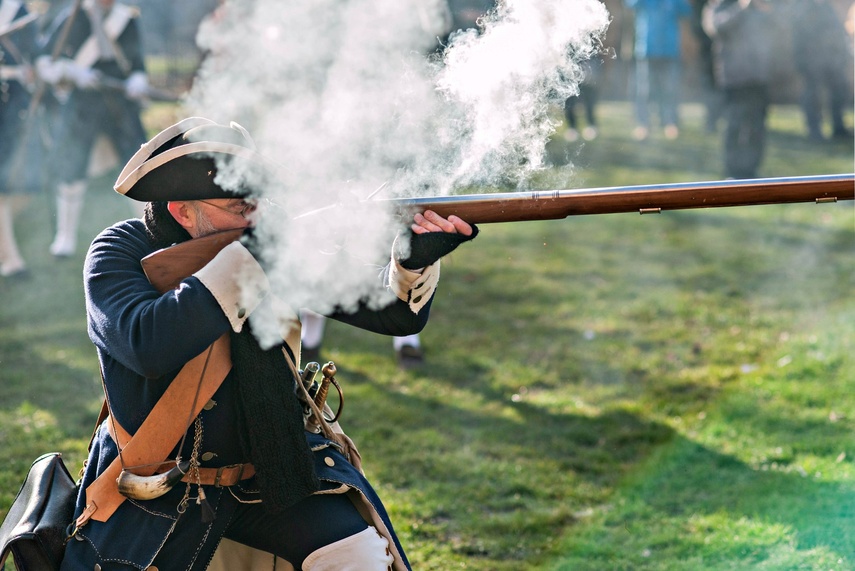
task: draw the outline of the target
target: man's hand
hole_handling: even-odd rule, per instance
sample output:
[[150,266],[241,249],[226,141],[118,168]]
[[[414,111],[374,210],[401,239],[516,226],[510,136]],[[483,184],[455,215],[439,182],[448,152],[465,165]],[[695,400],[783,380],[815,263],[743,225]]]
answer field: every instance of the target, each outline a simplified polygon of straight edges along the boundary
[[458,233],[469,237],[473,231],[472,226],[455,215],[451,215],[447,219],[430,210],[428,210],[423,213],[417,213],[414,217],[414,222],[411,226],[412,231],[416,234],[423,234],[433,232]]
[[421,214],[416,214],[410,228],[412,232],[409,237],[409,251],[406,251],[407,245],[396,242],[396,257],[404,268],[412,270],[420,269],[432,264],[455,249],[462,243],[475,238],[478,233],[477,227],[468,223],[454,215],[445,218],[432,211],[428,210]]

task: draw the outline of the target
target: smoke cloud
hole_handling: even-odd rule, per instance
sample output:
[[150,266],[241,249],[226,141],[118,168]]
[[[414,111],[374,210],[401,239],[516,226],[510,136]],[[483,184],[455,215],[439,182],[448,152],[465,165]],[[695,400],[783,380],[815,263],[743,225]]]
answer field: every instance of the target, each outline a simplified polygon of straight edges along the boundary
[[[392,239],[407,225],[394,214],[359,204],[374,194],[380,198],[451,194],[462,188],[506,186],[511,181],[523,188],[531,174],[543,168],[546,144],[555,127],[551,111],[568,96],[578,93],[582,62],[597,55],[610,17],[598,0],[504,0],[482,18],[479,28],[452,33],[442,50],[436,50],[438,39],[449,32],[450,16],[445,0],[296,0],[292,2],[229,0],[199,28],[198,45],[208,53],[185,104],[187,111],[225,124],[235,120],[250,131],[261,153],[281,166],[276,183],[265,184],[264,194],[277,205],[259,220],[257,234],[270,249],[266,258],[278,305],[310,308],[323,313],[337,306],[353,308],[376,284],[377,268],[389,261]],[[255,318],[255,329],[264,342],[274,342],[282,316],[275,310]],[[334,204],[345,205],[293,220],[296,215]],[[375,295],[371,303],[380,305],[391,299]]]

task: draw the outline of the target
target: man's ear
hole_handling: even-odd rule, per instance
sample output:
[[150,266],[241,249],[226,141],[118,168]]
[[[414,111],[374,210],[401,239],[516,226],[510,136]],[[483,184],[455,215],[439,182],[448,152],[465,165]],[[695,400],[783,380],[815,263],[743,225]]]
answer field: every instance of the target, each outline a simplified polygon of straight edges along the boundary
[[171,201],[167,203],[167,209],[172,216],[185,230],[189,230],[195,226],[195,213],[188,203],[185,201]]

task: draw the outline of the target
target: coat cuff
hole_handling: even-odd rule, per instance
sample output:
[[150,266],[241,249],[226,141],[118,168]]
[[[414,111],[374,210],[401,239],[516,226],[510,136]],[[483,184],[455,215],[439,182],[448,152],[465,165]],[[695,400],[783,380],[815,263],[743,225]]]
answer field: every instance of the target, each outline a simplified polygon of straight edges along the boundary
[[193,274],[211,293],[219,304],[235,332],[240,332],[245,321],[269,291],[269,282],[261,266],[242,243],[235,241],[224,248],[205,266]]
[[409,270],[405,268],[393,257],[390,268],[388,285],[397,297],[408,304],[413,313],[418,313],[428,302],[434,294],[440,275],[440,260],[418,271]]

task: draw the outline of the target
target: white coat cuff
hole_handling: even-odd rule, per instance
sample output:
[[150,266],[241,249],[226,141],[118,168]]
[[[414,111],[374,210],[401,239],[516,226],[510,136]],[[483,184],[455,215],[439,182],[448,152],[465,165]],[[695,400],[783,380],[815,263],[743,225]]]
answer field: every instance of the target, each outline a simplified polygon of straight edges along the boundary
[[261,267],[249,251],[240,242],[235,241],[224,248],[205,266],[193,274],[212,293],[228,319],[234,332],[240,332],[245,321],[269,291],[269,282]]
[[432,297],[437,285],[440,275],[440,261],[426,267],[419,272],[406,269],[393,258],[389,274],[389,286],[397,297],[408,304],[413,313],[418,313]]

